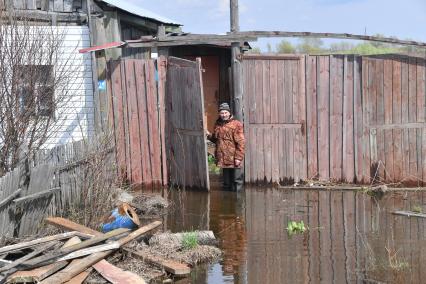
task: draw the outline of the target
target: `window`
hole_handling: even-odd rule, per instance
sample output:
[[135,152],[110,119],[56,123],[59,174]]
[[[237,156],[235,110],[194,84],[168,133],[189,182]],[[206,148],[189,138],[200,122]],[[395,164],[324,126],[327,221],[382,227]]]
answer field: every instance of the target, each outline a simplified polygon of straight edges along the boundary
[[20,65],[14,67],[14,73],[16,88],[15,88],[19,102],[20,111],[34,116],[53,117],[54,111],[53,65]]

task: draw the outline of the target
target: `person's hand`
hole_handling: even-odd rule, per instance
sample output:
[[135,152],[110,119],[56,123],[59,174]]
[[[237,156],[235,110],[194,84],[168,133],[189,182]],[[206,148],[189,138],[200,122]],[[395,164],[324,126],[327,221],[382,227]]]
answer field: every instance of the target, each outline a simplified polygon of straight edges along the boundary
[[207,130],[205,130],[205,135],[210,136],[211,136],[211,133]]
[[241,163],[241,160],[237,160],[236,158],[235,162],[235,166],[237,167],[240,167]]

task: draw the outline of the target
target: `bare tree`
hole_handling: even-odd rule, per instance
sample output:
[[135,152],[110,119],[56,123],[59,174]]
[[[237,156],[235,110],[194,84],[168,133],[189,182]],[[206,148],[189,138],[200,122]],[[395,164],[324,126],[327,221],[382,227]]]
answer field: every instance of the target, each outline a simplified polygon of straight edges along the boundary
[[31,152],[37,150],[44,145],[49,138],[61,125],[65,119],[67,111],[72,105],[73,99],[72,90],[79,89],[78,85],[70,88],[70,84],[75,84],[76,78],[75,68],[79,68],[72,62],[77,53],[76,46],[66,46],[64,39],[66,35],[66,29],[53,26],[48,23],[35,22],[30,20],[30,14],[22,16],[22,12],[18,16],[12,9],[0,11],[0,176],[14,168],[18,162],[21,149],[25,148]]

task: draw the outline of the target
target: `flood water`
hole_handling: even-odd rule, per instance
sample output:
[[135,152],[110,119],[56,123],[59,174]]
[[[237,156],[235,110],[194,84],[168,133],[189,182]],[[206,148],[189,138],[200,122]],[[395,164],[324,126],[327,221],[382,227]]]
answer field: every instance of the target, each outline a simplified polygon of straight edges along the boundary
[[[391,214],[396,210],[410,210],[426,212],[425,193],[419,192],[397,192],[387,193],[380,200],[363,192],[345,191],[289,190],[273,188],[246,187],[243,193],[228,192],[214,189],[209,193],[189,191],[182,193],[173,192],[170,196],[175,208],[164,220],[166,229],[176,232],[184,230],[212,230],[220,241],[219,246],[224,252],[221,262],[195,268],[190,278],[178,283],[352,283],[426,283],[426,257],[425,226],[426,218],[407,217]],[[286,230],[288,221],[302,221],[309,228],[309,232],[289,237]]]

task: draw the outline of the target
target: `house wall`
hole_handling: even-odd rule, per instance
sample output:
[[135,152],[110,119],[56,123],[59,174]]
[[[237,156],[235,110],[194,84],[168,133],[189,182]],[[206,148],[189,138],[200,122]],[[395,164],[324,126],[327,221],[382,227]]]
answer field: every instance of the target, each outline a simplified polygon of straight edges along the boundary
[[46,148],[51,148],[58,145],[80,140],[94,134],[94,105],[92,81],[92,67],[90,53],[81,54],[77,51],[82,48],[90,47],[89,30],[87,26],[70,26],[66,27],[53,27],[57,29],[65,30],[66,33],[63,45],[60,49],[60,60],[64,61],[69,60],[67,67],[70,71],[70,80],[67,84],[66,89],[70,99],[64,107],[59,108],[56,112],[57,117],[55,122],[55,126],[51,133],[51,137],[46,144]]

